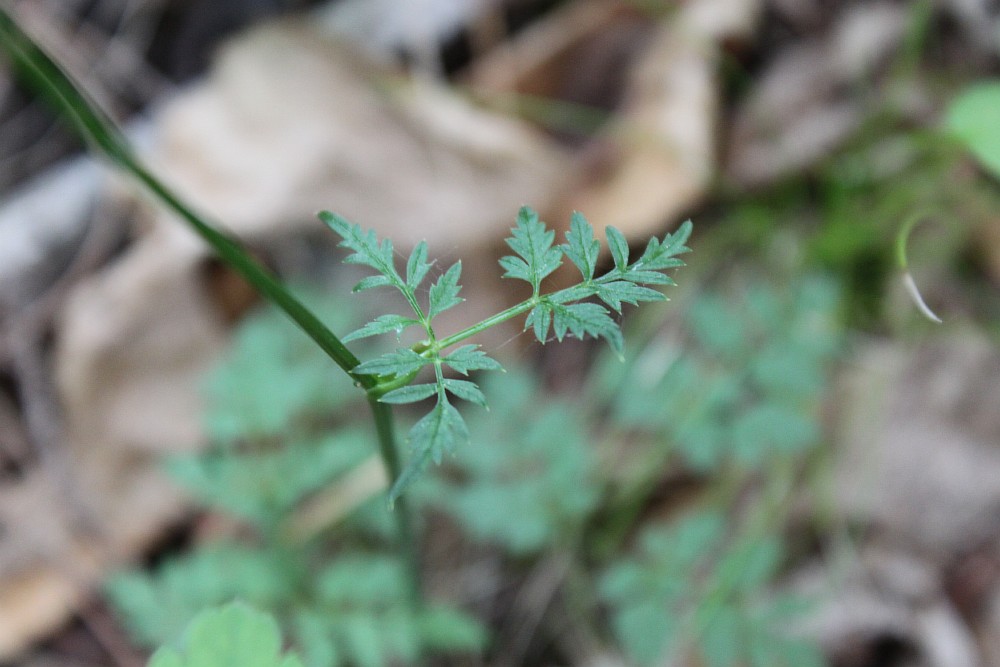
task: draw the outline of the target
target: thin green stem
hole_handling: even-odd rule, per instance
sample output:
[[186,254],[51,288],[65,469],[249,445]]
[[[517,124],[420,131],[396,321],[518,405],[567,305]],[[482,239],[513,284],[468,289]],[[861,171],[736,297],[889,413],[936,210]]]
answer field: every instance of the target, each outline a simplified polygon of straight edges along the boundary
[[360,361],[314,314],[282,285],[274,274],[252,258],[238,243],[206,222],[137,162],[124,165],[142,183],[167,207],[183,219],[209,244],[219,257],[242,276],[259,292],[283,311],[346,373],[356,382],[366,389],[375,385],[375,380],[371,376],[352,373]]
[[474,336],[492,327],[529,311],[541,301],[543,297],[533,297],[525,301],[498,313],[472,326],[437,341],[436,346],[438,350],[443,350],[450,346]]
[[114,125],[85,95],[66,73],[22,31],[8,14],[0,7],[0,45],[24,74],[26,79],[72,124],[81,136],[99,152],[140,181],[163,205],[181,218],[214,249],[220,258],[240,274],[257,290],[282,310],[334,360],[340,368],[367,389],[376,383],[370,376],[355,375],[352,371],[360,362],[326,326],[283,286],[273,274],[257,261],[235,241],[207,222],[153,175],[135,155],[126,138]]
[[[0,49],[4,50],[30,83],[65,119],[69,120],[81,137],[112,162],[131,174],[141,183],[167,208],[175,213],[212,247],[222,260],[240,274],[259,292],[284,312],[347,374],[360,386],[367,390],[377,386],[377,379],[369,375],[356,374],[352,371],[360,362],[334,333],[282,285],[276,276],[256,260],[236,241],[220,231],[198,214],[152,174],[135,155],[126,138],[114,125],[84,94],[79,87],[16,23],[4,9],[0,6]],[[400,474],[401,468],[390,406],[380,403],[375,396],[369,395],[381,456],[390,475],[394,480]],[[412,598],[415,609],[422,608],[419,562],[411,515],[404,499],[399,498],[395,512],[400,545],[411,571]]]
[[[422,579],[418,546],[412,522],[412,515],[406,497],[400,496],[394,502],[394,512],[397,529],[398,546],[409,570],[410,594],[412,607],[418,611],[423,609],[424,603],[420,583]],[[395,434],[394,423],[390,406],[380,402],[376,396],[369,396],[368,401],[374,417],[380,453],[390,479],[395,480],[399,478],[402,468]]]
[[559,296],[583,288],[594,288],[596,284],[612,281],[616,277],[610,273],[599,278],[585,281],[571,287],[548,294],[535,293],[531,298],[504,310],[472,326],[437,341],[435,349],[442,350],[450,346],[467,339],[503,322],[528,312],[533,308],[543,302],[562,303]]

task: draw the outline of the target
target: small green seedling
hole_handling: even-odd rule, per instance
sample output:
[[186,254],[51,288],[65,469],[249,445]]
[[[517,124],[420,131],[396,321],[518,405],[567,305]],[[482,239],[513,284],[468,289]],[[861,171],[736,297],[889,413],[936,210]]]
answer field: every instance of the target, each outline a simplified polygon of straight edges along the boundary
[[[426,305],[421,303],[416,294],[432,268],[426,242],[419,243],[412,251],[406,264],[405,277],[396,269],[393,244],[328,211],[320,212],[320,218],[343,239],[340,245],[352,251],[345,262],[369,266],[378,274],[364,278],[354,288],[355,292],[382,287],[393,287],[403,295],[413,314],[385,314],[344,337],[344,342],[387,333],[401,334],[406,328],[419,327],[425,339],[410,348],[402,347],[356,366],[352,372],[377,379],[367,391],[382,403],[403,404],[434,398],[434,407],[409,430],[410,459],[392,486],[388,499],[391,504],[431,461],[440,463],[445,453],[452,453],[470,437],[462,414],[451,404],[454,398],[486,406],[485,396],[473,381],[446,377],[446,367],[466,377],[470,371],[500,369],[500,364],[472,344],[451,347],[489,328],[526,313],[525,330],[531,329],[539,341],[545,344],[551,330],[560,342],[567,336],[604,338],[620,356],[623,345],[621,328],[610,312],[621,313],[623,303],[666,300],[661,291],[650,287],[676,284],[663,271],[684,265],[676,256],[690,250],[684,245],[693,229],[689,220],[661,240],[652,238],[639,258],[630,263],[627,238],[615,227],[607,227],[607,239],[615,267],[596,277],[600,245],[589,222],[579,213],[573,214],[565,244],[553,246],[555,232],[546,228],[534,210],[523,206],[507,243],[516,254],[499,260],[505,277],[525,281],[531,286],[531,295],[520,303],[452,335],[443,337],[434,330],[434,317],[459,304],[461,262],[454,263],[429,287]],[[578,284],[546,294],[542,292],[542,281],[561,265],[565,256],[577,267],[582,278]],[[433,369],[433,382],[412,384],[424,367]]]
[[[392,481],[388,502],[396,502],[394,547],[409,584],[406,592],[412,617],[425,620],[430,612],[422,597],[421,571],[412,516],[400,495],[428,464],[454,451],[470,437],[463,417],[451,402],[457,399],[485,405],[485,396],[473,381],[450,377],[446,370],[464,376],[473,371],[501,368],[474,344],[457,345],[499,323],[525,314],[525,324],[543,344],[552,330],[559,341],[567,336],[604,338],[621,357],[622,332],[612,312],[621,313],[622,304],[666,299],[657,288],[675,283],[662,272],[684,265],[680,258],[692,229],[690,221],[661,240],[652,238],[639,258],[630,263],[628,242],[621,232],[609,226],[607,237],[614,268],[597,277],[600,246],[593,229],[581,214],[574,214],[565,244],[554,246],[554,235],[530,208],[521,208],[509,245],[515,254],[499,261],[507,277],[528,282],[532,292],[522,302],[455,334],[441,337],[433,326],[436,316],[459,304],[461,264],[454,264],[430,286],[425,304],[418,299],[418,290],[431,272],[426,242],[417,245],[410,254],[403,277],[396,268],[392,244],[332,213],[322,212],[319,217],[342,238],[342,245],[352,251],[346,261],[372,267],[377,273],[358,283],[355,291],[392,286],[404,296],[413,314],[384,314],[342,340],[277,277],[228,234],[177,195],[147,167],[115,124],[94,104],[75,80],[26,33],[6,10],[0,7],[0,48],[20,74],[97,153],[133,177],[157,201],[201,237],[223,261],[291,319],[365,394],[372,412],[381,459]],[[246,648],[226,639],[233,617],[246,613],[226,610],[222,615],[203,617],[191,637],[187,655],[168,648],[154,659],[155,667],[212,664],[259,664],[238,651]],[[357,358],[344,342],[419,326],[424,340],[366,361]],[[410,458],[404,467],[400,462],[390,406],[432,399],[435,406],[409,430]],[[279,492],[262,503],[236,503],[235,509],[269,522],[283,513],[292,496]],[[284,667],[295,667],[298,659],[281,657],[275,632],[252,620],[261,630],[249,632],[255,640],[267,640],[256,654]],[[582,274],[578,284],[546,294],[541,282],[561,265],[567,257]],[[374,656],[361,648],[375,645],[357,638],[372,635],[372,624],[365,622],[342,634],[359,655]],[[447,643],[425,636],[396,646],[395,654],[420,653],[424,645]],[[424,634],[450,641],[453,633],[434,630],[455,622],[421,622]],[[315,637],[336,631],[315,622],[302,621],[304,634]],[[315,485],[317,477],[304,475],[295,482],[299,492]],[[324,644],[325,657],[312,662],[332,664],[331,644]],[[433,381],[414,383],[424,369],[433,371]],[[266,422],[278,421],[284,409],[275,405]],[[188,476],[205,482],[202,468],[188,469]],[[213,658],[217,651],[237,649],[232,658]],[[280,459],[269,459],[264,468],[282,467]],[[356,657],[357,664],[381,664],[373,659]],[[228,479],[241,480],[240,471],[229,471]],[[245,618],[234,632],[245,633]],[[406,633],[385,632],[386,637],[399,637]]]

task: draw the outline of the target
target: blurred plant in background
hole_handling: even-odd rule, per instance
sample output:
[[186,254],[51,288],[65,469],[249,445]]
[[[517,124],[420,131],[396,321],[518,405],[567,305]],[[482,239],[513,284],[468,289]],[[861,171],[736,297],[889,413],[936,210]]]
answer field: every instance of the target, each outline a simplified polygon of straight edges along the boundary
[[[577,395],[550,395],[528,370],[515,367],[483,385],[494,399],[489,412],[470,415],[472,443],[430,480],[413,487],[425,517],[448,517],[466,541],[495,550],[518,569],[557,559],[565,562],[553,594],[576,608],[577,622],[600,644],[611,638],[638,665],[653,665],[669,656],[695,652],[714,666],[820,664],[819,654],[806,640],[785,634],[803,608],[800,600],[767,592],[783,569],[782,533],[795,485],[811,450],[823,440],[819,409],[840,344],[837,289],[829,279],[813,278],[780,290],[757,278],[740,288],[694,296],[677,337],[658,335],[629,353],[626,363],[607,353]],[[373,452],[353,422],[349,387],[316,380],[317,351],[275,313],[263,312],[242,325],[230,356],[208,381],[208,426],[217,444],[205,454],[173,460],[168,470],[212,511],[234,517],[230,539],[210,541],[145,573],[137,571],[112,578],[107,590],[139,642],[151,646],[170,640],[199,609],[238,597],[275,614],[308,665],[384,665],[416,659],[420,644],[436,651],[480,651],[490,619],[475,620],[451,607],[434,606],[425,618],[414,618],[406,605],[406,580],[395,558],[384,551],[390,537],[378,482],[332,505],[328,515],[305,535],[290,529],[306,505],[364,471]],[[671,519],[648,520],[660,479],[671,470],[702,480],[694,505]],[[342,316],[347,310],[338,299],[322,310]],[[248,384],[268,391],[235,392]]]

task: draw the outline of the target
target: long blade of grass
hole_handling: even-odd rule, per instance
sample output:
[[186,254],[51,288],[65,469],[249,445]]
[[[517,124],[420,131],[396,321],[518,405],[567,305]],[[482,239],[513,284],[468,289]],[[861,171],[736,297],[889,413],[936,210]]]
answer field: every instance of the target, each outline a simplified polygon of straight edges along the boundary
[[239,244],[197,213],[157,179],[138,159],[125,136],[69,76],[16,22],[4,8],[0,6],[0,47],[26,82],[58,112],[95,151],[135,177],[164,205],[186,222],[212,247],[222,260],[239,273],[264,296],[287,314],[342,369],[367,389],[376,384],[371,377],[354,375],[352,371],[360,362],[322,322],[285,288],[271,272],[255,260]]

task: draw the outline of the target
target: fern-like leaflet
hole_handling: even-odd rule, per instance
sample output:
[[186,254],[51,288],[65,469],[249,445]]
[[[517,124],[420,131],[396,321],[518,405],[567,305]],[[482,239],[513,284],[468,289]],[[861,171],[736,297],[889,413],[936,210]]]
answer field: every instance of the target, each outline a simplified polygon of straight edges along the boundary
[[[413,315],[385,314],[343,338],[347,341],[389,333],[399,335],[409,327],[420,326],[427,337],[412,348],[400,348],[354,367],[354,374],[375,376],[378,382],[370,391],[383,402],[396,404],[413,403],[435,397],[435,406],[411,428],[407,438],[413,455],[388,493],[391,504],[433,459],[436,463],[470,438],[462,414],[452,404],[453,398],[486,406],[485,397],[474,382],[446,377],[446,367],[465,376],[472,371],[501,369],[500,364],[473,345],[464,345],[447,354],[450,347],[492,326],[526,313],[525,330],[532,329],[537,339],[544,344],[551,329],[560,342],[565,336],[604,338],[620,356],[623,344],[620,326],[611,316],[611,309],[620,314],[622,305],[667,299],[655,286],[674,285],[673,280],[661,272],[684,265],[676,256],[690,250],[684,245],[692,231],[690,220],[662,240],[652,238],[639,258],[629,264],[629,246],[622,232],[608,226],[607,237],[615,268],[595,278],[601,246],[585,216],[574,212],[564,245],[554,245],[555,236],[529,207],[521,207],[508,244],[515,254],[500,259],[505,277],[526,281],[531,287],[531,298],[447,338],[435,335],[433,318],[460,303],[461,262],[455,263],[429,287],[426,307],[417,299],[417,291],[431,269],[426,241],[418,244],[408,258],[404,278],[396,268],[392,243],[330,212],[321,212],[318,217],[343,240],[339,244],[352,252],[344,261],[373,268],[378,274],[364,278],[354,288],[355,292],[378,287],[391,287],[403,294]],[[578,268],[583,279],[577,285],[543,295],[541,282],[561,265],[565,256]],[[434,382],[412,384],[423,367],[433,368]]]

